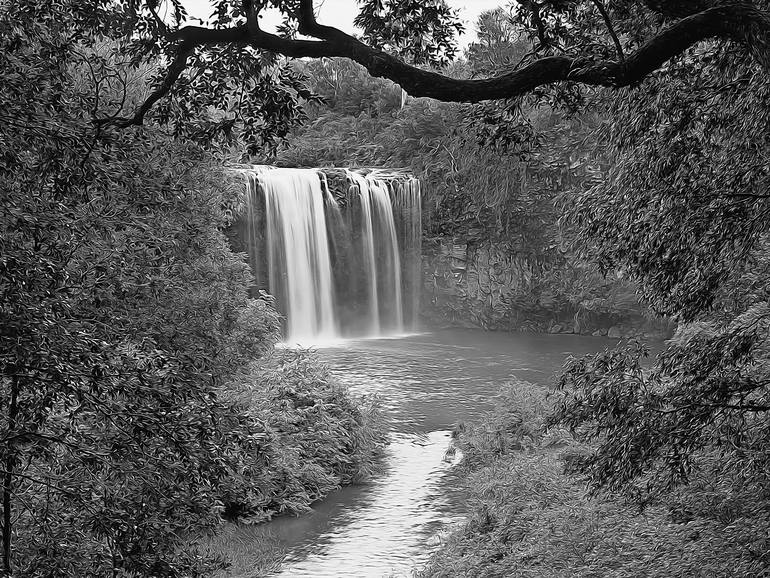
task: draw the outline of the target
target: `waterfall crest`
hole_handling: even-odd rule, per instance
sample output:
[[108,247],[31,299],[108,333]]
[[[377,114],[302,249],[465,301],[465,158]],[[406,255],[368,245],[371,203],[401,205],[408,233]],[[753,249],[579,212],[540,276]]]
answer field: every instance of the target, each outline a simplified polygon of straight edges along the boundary
[[[285,318],[284,335],[287,343],[309,345],[350,336],[378,336],[399,334],[416,328],[421,272],[421,206],[419,181],[401,172],[380,170],[289,169],[258,166],[243,170],[248,184],[247,205],[241,228],[258,289],[266,290],[275,297],[278,308]],[[328,184],[335,180],[335,191]]]

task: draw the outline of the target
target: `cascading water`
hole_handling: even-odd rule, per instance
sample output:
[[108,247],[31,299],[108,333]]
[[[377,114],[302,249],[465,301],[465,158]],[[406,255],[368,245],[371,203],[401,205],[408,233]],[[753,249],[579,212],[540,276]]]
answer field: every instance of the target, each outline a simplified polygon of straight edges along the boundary
[[420,181],[413,178],[401,183],[399,192],[394,198],[394,212],[398,238],[403,240],[403,275],[405,279],[404,288],[404,316],[407,327],[415,327],[418,320],[420,296],[422,288],[422,224],[421,217],[422,213]]
[[[418,181],[400,172],[376,170],[364,172],[350,171],[254,167],[244,170],[249,187],[244,238],[258,286],[272,294],[285,318],[285,338],[288,343],[316,344],[341,337],[401,334],[416,325],[421,273],[420,256],[420,190]],[[345,184],[332,194],[325,174],[331,171]]]
[[362,249],[367,271],[366,281],[369,287],[369,331],[375,335],[380,334],[384,322],[389,332],[404,332],[403,290],[401,276],[401,260],[392,205],[387,180],[379,179],[371,175],[367,177],[348,171],[348,177],[356,185],[352,190],[358,194],[361,205],[361,220],[364,233],[362,237]]

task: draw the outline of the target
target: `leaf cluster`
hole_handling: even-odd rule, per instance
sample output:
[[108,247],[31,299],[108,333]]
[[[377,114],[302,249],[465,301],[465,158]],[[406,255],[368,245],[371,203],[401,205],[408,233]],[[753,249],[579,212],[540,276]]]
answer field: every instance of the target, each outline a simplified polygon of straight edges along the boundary
[[655,310],[675,316],[680,322],[679,333],[652,362],[644,362],[645,350],[634,345],[569,363],[562,380],[564,398],[551,422],[570,426],[591,449],[570,462],[571,471],[584,475],[593,487],[626,492],[641,504],[679,492],[678,485],[694,482],[715,468],[732,484],[745,486],[759,498],[767,494],[768,418],[767,344],[770,333],[766,321],[767,299],[767,152],[770,148],[767,76],[741,52],[722,48],[709,58],[698,50],[684,57],[631,93],[608,99],[610,115],[599,136],[609,152],[608,164],[596,163],[605,176],[587,184],[575,198],[566,201],[584,256],[596,259],[605,272],[613,269],[636,282]]

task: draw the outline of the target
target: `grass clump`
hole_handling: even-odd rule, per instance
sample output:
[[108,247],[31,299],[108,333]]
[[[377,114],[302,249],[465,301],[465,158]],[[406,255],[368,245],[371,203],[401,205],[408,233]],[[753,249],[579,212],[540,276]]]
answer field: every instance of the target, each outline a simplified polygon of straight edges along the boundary
[[214,575],[220,578],[257,578],[270,575],[278,572],[285,557],[286,552],[278,538],[272,534],[266,526],[260,525],[227,524],[215,535],[207,537],[203,543],[203,547],[212,555],[222,558],[226,558],[228,563],[226,568]]
[[638,506],[609,493],[590,493],[581,481],[564,473],[564,459],[587,450],[576,443],[565,429],[544,428],[545,417],[552,407],[545,391],[524,382],[514,382],[503,391],[497,409],[484,421],[459,428],[458,443],[465,455],[463,465],[470,494],[468,521],[452,533],[419,576],[426,578],[469,576],[595,577],[656,576],[770,576],[770,520],[765,503],[757,503],[756,488],[742,491],[706,467],[688,484],[640,510]]

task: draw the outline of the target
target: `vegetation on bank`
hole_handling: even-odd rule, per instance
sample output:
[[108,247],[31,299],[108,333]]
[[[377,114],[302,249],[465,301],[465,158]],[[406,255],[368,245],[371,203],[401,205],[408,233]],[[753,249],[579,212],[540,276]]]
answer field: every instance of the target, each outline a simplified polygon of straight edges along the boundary
[[691,477],[690,484],[645,503],[643,507],[617,492],[589,492],[582,480],[565,473],[565,466],[593,447],[577,440],[565,426],[548,424],[559,398],[525,382],[514,382],[504,388],[495,411],[480,423],[464,425],[457,434],[456,444],[464,451],[463,463],[469,495],[470,514],[466,524],[450,533],[422,573],[420,578],[544,576],[638,576],[661,577],[762,576],[770,572],[770,497],[728,475],[716,452],[704,452],[701,466]]
[[145,72],[118,58],[119,47],[104,36],[84,36],[89,6],[58,2],[44,7],[24,2],[0,8],[0,145],[0,528],[0,574],[23,576],[204,576],[222,566],[223,560],[190,540],[217,531],[227,516],[258,522],[280,513],[298,513],[336,487],[367,475],[383,438],[373,431],[375,408],[355,401],[306,355],[273,351],[279,328],[279,317],[269,301],[248,297],[252,278],[243,255],[232,253],[223,233],[241,203],[243,182],[223,169],[227,156],[190,140],[182,141],[157,125],[126,132],[93,123],[94,116],[117,114],[146,89]]
[[220,488],[225,517],[245,523],[258,523],[284,513],[299,514],[309,512],[310,505],[341,486],[366,480],[378,471],[381,451],[386,443],[386,435],[376,398],[353,398],[344,387],[336,384],[326,368],[310,352],[278,349],[268,358],[252,366],[253,370],[222,393],[224,398],[242,404],[249,418],[261,426],[261,453],[240,465],[238,476],[224,482]]
[[[467,452],[475,510],[468,525],[451,537],[425,575],[507,576],[512,575],[754,576],[770,574],[770,357],[770,311],[768,307],[768,152],[770,148],[770,84],[765,70],[744,51],[720,44],[691,50],[632,91],[587,94],[591,108],[602,116],[584,162],[596,175],[570,186],[559,198],[566,243],[598,271],[631,279],[654,312],[671,316],[678,324],[677,333],[652,361],[639,344],[622,342],[615,349],[569,362],[561,375],[558,392],[543,409],[525,399],[535,392],[514,399],[488,424],[469,428],[460,438]],[[623,20],[619,12],[615,23],[638,31],[639,21]]]

